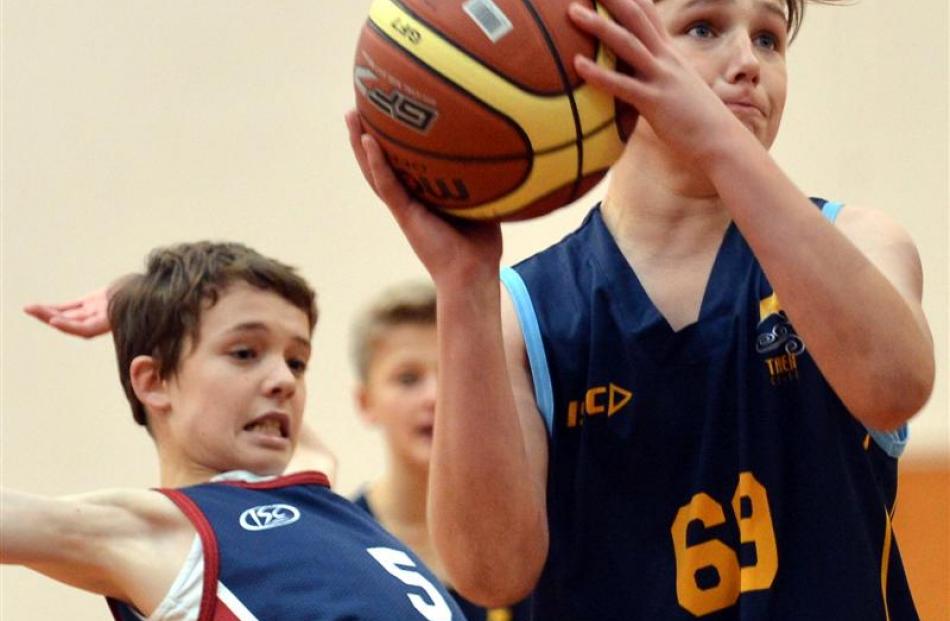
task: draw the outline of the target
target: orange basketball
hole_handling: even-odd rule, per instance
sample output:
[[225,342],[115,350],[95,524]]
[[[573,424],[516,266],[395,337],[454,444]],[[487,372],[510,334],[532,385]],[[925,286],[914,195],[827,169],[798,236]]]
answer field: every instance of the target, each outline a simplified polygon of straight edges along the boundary
[[574,27],[566,13],[570,0],[374,0],[357,46],[354,71],[356,97],[364,128],[379,141],[391,165],[410,192],[424,203],[461,218],[503,221],[536,217],[575,200],[598,182],[620,153],[636,115],[618,114],[615,101],[582,81],[572,66],[575,54],[582,54],[608,67],[615,63],[609,51]]

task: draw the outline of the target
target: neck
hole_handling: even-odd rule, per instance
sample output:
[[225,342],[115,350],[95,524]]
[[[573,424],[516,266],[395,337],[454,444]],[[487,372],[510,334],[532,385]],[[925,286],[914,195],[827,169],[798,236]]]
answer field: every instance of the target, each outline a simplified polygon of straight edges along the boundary
[[635,245],[642,253],[675,254],[681,251],[688,253],[708,243],[717,244],[731,217],[707,178],[695,169],[676,159],[649,129],[634,132],[621,158],[614,165],[602,209],[605,222],[620,246]]
[[179,488],[207,482],[220,473],[205,469],[196,467],[186,467],[160,458],[160,483],[163,488]]

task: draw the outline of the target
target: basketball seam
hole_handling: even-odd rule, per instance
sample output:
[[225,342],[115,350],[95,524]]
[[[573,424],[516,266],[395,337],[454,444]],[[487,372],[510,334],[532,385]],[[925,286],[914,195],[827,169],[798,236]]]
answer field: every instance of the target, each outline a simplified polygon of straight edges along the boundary
[[[418,154],[435,157],[454,162],[477,162],[508,161],[520,159],[524,159],[528,162],[525,171],[512,186],[517,188],[529,178],[534,164],[534,158],[520,157],[471,157],[445,158],[442,153],[418,149],[393,138],[373,124],[366,116],[361,114],[361,121],[395,145]],[[511,188],[504,188],[496,193],[491,194],[482,203],[488,203],[503,198],[511,192]],[[424,203],[426,203],[424,198],[416,197]]]
[[522,2],[535,21],[538,28],[544,38],[545,42],[554,61],[563,86],[563,94],[568,97],[575,128],[575,141],[577,161],[574,184],[570,196],[570,201],[576,200],[583,173],[584,139],[582,133],[582,126],[576,100],[560,52],[554,42],[552,37],[539,13],[531,0],[522,0]]
[[[535,154],[530,137],[524,130],[512,117],[481,99],[473,93],[457,84],[445,74],[439,71],[416,56],[403,50],[400,43],[372,22],[368,20],[367,25],[372,30],[393,44],[396,50],[400,50],[406,59],[426,69],[431,75],[436,76],[448,87],[463,95],[483,108],[492,112],[519,135],[523,143],[527,148],[525,154]],[[374,126],[379,133],[404,148],[410,148],[416,152],[428,155],[441,155],[437,152],[431,152],[414,148],[394,139]],[[497,159],[516,159],[520,156],[483,156],[486,160]],[[479,157],[467,158],[473,162],[484,158]],[[393,0],[394,4],[401,5],[397,0]],[[464,54],[464,50],[458,49]]]
[[[361,114],[361,119],[375,131],[392,143],[409,151],[437,159],[456,162],[500,162],[547,155],[565,148],[572,144],[576,144],[576,140],[571,140],[540,150],[533,150],[518,154],[504,154],[485,156],[448,154],[442,151],[437,151],[421,148],[407,143],[394,137],[381,129],[378,125],[373,123],[366,115]],[[611,117],[595,127],[582,136],[582,141],[602,131],[607,127],[615,123],[616,117]],[[510,118],[505,115],[499,114],[505,118]]]

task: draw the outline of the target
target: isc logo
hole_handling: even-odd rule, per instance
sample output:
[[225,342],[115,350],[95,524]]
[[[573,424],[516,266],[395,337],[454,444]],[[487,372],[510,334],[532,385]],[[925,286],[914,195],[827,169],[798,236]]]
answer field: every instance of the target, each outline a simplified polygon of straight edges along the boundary
[[240,524],[245,530],[256,531],[274,528],[291,524],[300,518],[300,513],[298,509],[290,505],[284,504],[274,504],[254,507],[246,510],[240,516]]
[[608,418],[613,416],[629,402],[633,396],[632,392],[610,382],[607,386],[597,386],[589,388],[585,394],[584,399],[568,403],[567,427],[575,427],[583,423],[587,417],[605,414]]

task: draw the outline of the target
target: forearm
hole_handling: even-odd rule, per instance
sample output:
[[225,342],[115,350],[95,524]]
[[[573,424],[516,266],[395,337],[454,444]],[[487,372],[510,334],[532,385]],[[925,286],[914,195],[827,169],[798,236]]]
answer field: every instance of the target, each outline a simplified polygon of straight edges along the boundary
[[785,175],[749,132],[739,132],[706,165],[707,173],[765,271],[785,311],[826,378],[852,413],[870,428],[889,429],[900,425],[921,407],[929,395],[933,380],[933,350],[928,330],[915,301],[909,301],[862,252],[819,212]]
[[437,310],[440,354],[440,372],[437,418],[430,476],[430,502],[431,533],[454,584],[465,594],[485,605],[508,603],[525,595],[535,584],[547,553],[547,533],[543,492],[532,474],[535,470],[524,435],[508,373],[500,316],[500,297],[497,278],[478,286],[469,282],[453,291],[440,289]]

